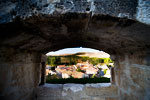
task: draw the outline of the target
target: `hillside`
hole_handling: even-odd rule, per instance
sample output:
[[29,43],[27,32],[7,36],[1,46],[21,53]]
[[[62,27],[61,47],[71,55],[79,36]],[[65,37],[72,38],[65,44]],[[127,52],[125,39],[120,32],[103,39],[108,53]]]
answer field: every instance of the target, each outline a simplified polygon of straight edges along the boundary
[[69,56],[74,55],[82,57],[85,56],[92,58],[91,57],[104,58],[109,58],[111,56],[109,54],[102,51],[98,52],[80,52],[72,54],[68,53],[67,55],[67,53],[63,54],[59,54],[47,55],[48,56]]

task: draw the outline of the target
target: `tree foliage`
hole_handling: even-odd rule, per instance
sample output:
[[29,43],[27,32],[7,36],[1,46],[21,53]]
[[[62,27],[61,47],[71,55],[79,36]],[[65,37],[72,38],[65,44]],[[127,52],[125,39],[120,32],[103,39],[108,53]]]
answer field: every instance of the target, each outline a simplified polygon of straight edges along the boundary
[[[97,65],[101,63],[108,64],[114,62],[109,58],[101,58],[91,57],[93,58],[87,57],[83,57],[79,56],[81,57],[74,55],[71,55],[67,56],[48,56],[47,59],[47,64],[51,66],[55,66],[64,64],[67,65],[74,65],[79,62],[77,61],[80,60],[83,62],[86,62],[87,61],[92,64],[95,65]],[[61,61],[61,57],[64,57],[68,59],[68,63],[62,63]]]

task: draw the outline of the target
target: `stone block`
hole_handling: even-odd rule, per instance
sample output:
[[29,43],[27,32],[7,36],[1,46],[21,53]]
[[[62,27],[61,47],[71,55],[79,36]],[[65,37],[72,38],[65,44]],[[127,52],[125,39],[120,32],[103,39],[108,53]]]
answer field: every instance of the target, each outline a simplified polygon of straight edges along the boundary
[[139,85],[141,87],[145,87],[145,85],[150,83],[150,81],[146,79],[150,78],[149,76],[150,72],[150,68],[148,68],[148,66],[133,65],[132,66],[132,67],[130,67],[130,74],[131,72],[130,76],[132,80],[134,83],[135,84]]
[[84,90],[84,85],[80,84],[64,84],[63,87],[62,96],[67,97],[65,96],[72,98],[74,100],[79,100],[83,97],[85,97],[85,94],[83,90]]
[[103,97],[92,97],[92,99],[90,100],[105,100],[105,98]]
[[66,91],[71,90],[73,92],[78,92],[83,90],[84,85],[80,84],[64,84],[63,86],[63,90]]
[[87,84],[85,88],[85,91],[88,96],[104,96],[102,97],[109,96],[117,96],[118,94],[118,90],[116,86],[114,85],[112,85],[108,83],[100,83],[91,85]]
[[58,97],[62,96],[62,84],[46,84],[42,86],[41,86],[36,89],[36,95],[40,97],[48,97],[46,96],[54,97],[58,96]]
[[91,97],[84,97],[82,98],[80,99],[82,100],[91,100]]
[[37,99],[35,100],[73,100],[71,98],[65,97],[53,97],[48,96],[44,97],[37,97]]
[[118,97],[105,97],[105,100],[119,100]]
[[[120,97],[121,97],[121,100],[144,100],[143,96],[142,98],[140,97],[136,97],[136,95],[135,95],[124,93],[122,93]],[[149,99],[144,99],[147,100]]]

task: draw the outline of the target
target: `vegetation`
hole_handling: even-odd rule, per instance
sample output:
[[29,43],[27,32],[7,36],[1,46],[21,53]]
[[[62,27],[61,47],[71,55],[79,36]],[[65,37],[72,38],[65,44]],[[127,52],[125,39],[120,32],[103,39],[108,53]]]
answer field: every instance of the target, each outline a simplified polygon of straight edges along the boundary
[[107,70],[106,68],[104,71],[104,74],[106,74]]
[[62,79],[52,79],[48,78],[46,79],[46,83],[59,84],[72,83],[86,84],[87,83],[109,83],[110,82],[110,78],[106,78],[102,77],[103,78],[78,78],[80,79],[76,78],[72,78]]
[[48,55],[46,64],[53,66],[56,66],[61,64],[61,60],[59,56],[49,56]]
[[46,77],[46,81],[49,79],[59,79],[59,78],[56,74],[50,75],[52,74],[48,74]]
[[83,72],[84,74],[84,71],[79,68],[77,68],[76,71],[79,72]]
[[[71,55],[67,56],[48,56],[47,59],[47,64],[51,66],[56,66],[65,64],[63,65],[73,65],[77,63],[78,61],[79,63],[79,60],[83,62],[88,61],[90,61],[88,62],[94,65],[98,65],[100,63],[106,64],[109,65],[107,64],[114,62],[109,58],[101,58],[91,57],[93,58],[87,57],[81,57],[74,55]],[[62,62],[61,59],[62,57],[67,59],[69,61],[66,63]]]

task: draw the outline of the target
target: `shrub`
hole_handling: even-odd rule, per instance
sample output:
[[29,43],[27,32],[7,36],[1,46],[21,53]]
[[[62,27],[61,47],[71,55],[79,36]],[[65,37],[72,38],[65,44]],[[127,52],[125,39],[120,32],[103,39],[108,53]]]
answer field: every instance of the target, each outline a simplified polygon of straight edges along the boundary
[[64,64],[62,63],[61,61],[61,57],[63,57],[67,59],[68,59],[69,62],[67,63],[65,63],[65,65],[73,65],[77,63],[79,58],[82,62],[89,61],[89,63],[94,64],[92,65],[97,65],[101,63],[108,64],[114,62],[109,58],[101,58],[91,57],[93,58],[85,57],[80,57],[76,55],[71,55],[67,56],[48,56],[47,59],[46,65],[47,64],[51,66],[56,66]]
[[103,78],[83,78],[77,79],[79,78],[74,78],[60,79],[48,79],[47,78],[46,83],[59,84],[72,83],[84,84],[89,83],[110,83],[110,78],[106,78],[102,77]]
[[107,70],[106,68],[104,71],[104,74],[106,74]]

